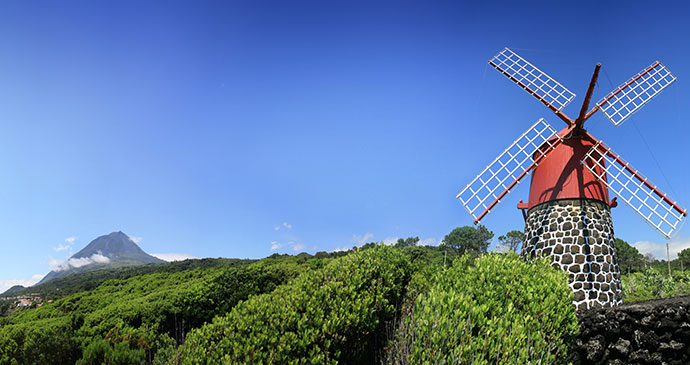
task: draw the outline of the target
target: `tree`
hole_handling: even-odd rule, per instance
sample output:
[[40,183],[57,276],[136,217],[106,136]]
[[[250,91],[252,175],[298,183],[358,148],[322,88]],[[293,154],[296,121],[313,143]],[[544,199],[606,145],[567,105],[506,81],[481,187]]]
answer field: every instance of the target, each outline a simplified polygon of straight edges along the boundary
[[620,271],[629,273],[633,271],[637,271],[641,270],[644,264],[644,258],[642,254],[634,247],[630,245],[625,241],[621,239],[615,238],[615,244]]
[[400,238],[398,239],[396,245],[395,243],[395,247],[403,247],[416,246],[419,241],[419,237],[409,237],[405,239]]
[[652,253],[646,253],[644,256],[644,261],[646,265],[646,266],[650,266],[654,264],[657,261]]
[[11,304],[9,301],[3,300],[1,301],[0,302],[0,317],[5,315],[8,310],[10,309],[11,305]]
[[521,247],[524,240],[524,235],[522,231],[513,230],[503,235],[498,238],[499,242],[498,245],[501,250],[506,251],[510,251],[517,252]]
[[690,263],[690,248],[686,248],[678,253],[678,259],[680,260],[683,267],[687,266],[688,263]]
[[494,236],[493,232],[489,231],[485,226],[480,225],[476,227],[477,228],[469,226],[458,227],[445,236],[442,242],[442,246],[448,247],[454,249],[460,254],[469,253],[474,256],[487,252],[488,246]]

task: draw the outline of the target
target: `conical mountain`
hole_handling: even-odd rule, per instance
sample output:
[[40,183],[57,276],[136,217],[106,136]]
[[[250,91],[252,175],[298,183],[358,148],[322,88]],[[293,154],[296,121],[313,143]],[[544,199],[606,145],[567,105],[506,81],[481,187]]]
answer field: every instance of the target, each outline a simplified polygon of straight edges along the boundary
[[133,241],[124,233],[119,231],[98,237],[92,241],[84,248],[72,256],[57,270],[52,271],[42,279],[39,283],[43,283],[56,278],[65,276],[74,273],[79,273],[107,268],[111,268],[140,265],[166,262],[146,253]]
[[98,237],[92,241],[85,247],[70,258],[87,258],[97,254],[103,255],[113,260],[119,257],[136,257],[145,263],[162,262],[159,259],[147,254],[134,242],[124,233],[120,231]]

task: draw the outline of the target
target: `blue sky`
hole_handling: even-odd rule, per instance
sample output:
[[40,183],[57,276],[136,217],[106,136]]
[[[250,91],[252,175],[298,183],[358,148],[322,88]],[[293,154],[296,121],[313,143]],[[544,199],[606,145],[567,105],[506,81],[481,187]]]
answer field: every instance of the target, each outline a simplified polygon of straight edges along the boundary
[[[690,78],[688,9],[680,3],[552,2],[524,5],[471,2],[107,2],[13,2],[0,4],[0,222],[0,290],[14,283],[29,284],[49,272],[51,261],[65,259],[99,235],[120,230],[135,238],[146,252],[204,257],[264,257],[274,253],[329,251],[362,243],[414,236],[434,245],[455,227],[472,224],[472,220],[454,197],[479,171],[538,118],[545,117],[555,128],[564,126],[546,108],[488,66],[486,61],[507,45],[579,95],[564,111],[576,116],[596,61],[604,64],[594,101],[659,58],[679,79],[621,127],[615,127],[598,112],[585,126],[685,207],[690,206],[688,156]],[[615,235],[661,257],[664,240],[623,204],[613,210]],[[525,225],[515,203],[527,198],[528,184],[522,184],[483,222],[496,236]],[[690,246],[687,227],[676,237],[671,251]]]

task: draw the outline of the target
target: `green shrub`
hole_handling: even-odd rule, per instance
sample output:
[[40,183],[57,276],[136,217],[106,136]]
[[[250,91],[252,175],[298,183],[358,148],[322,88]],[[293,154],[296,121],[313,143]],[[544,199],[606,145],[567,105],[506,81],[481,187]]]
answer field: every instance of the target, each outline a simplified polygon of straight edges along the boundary
[[128,342],[120,342],[110,343],[100,338],[89,343],[85,350],[82,358],[75,364],[80,365],[97,365],[101,364],[118,365],[145,364],[146,362],[145,350],[131,347]]
[[622,284],[623,298],[625,302],[632,302],[644,300],[665,298],[674,296],[678,292],[682,292],[688,288],[688,281],[684,275],[679,275],[673,279],[653,268],[649,268],[643,272],[637,272],[626,275],[622,275]]
[[682,271],[678,270],[673,272],[674,290],[673,294],[676,296],[682,295],[686,295],[690,294],[690,272]]
[[61,319],[48,319],[38,320],[31,323],[13,324],[0,327],[0,364],[58,364],[73,363],[79,358],[79,346],[72,337],[72,332],[68,320]]
[[252,297],[236,306],[231,312],[224,316],[216,317],[212,323],[190,332],[179,353],[181,363],[338,363],[372,363],[385,338],[385,322],[393,317],[401,300],[410,275],[409,258],[399,250],[383,246],[378,246],[365,250],[361,250],[331,261],[323,269],[306,272],[290,283],[279,287],[271,293]]
[[389,358],[389,362],[416,363],[516,363],[540,362],[551,363],[564,358],[567,352],[567,346],[577,333],[578,326],[572,301],[573,295],[567,284],[566,273],[553,269],[546,260],[538,260],[534,263],[526,263],[516,253],[506,254],[486,254],[473,261],[468,255],[455,260],[452,267],[439,271],[427,293],[419,295],[410,316],[403,320],[393,347],[400,352]]

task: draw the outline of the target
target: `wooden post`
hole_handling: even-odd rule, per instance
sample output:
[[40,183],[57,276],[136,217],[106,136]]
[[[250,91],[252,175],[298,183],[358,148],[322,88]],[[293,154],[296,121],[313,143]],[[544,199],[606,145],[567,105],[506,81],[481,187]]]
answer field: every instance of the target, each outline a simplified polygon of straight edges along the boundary
[[671,255],[668,254],[668,242],[666,242],[666,262],[668,262],[668,277],[672,279],[674,278],[671,275]]

